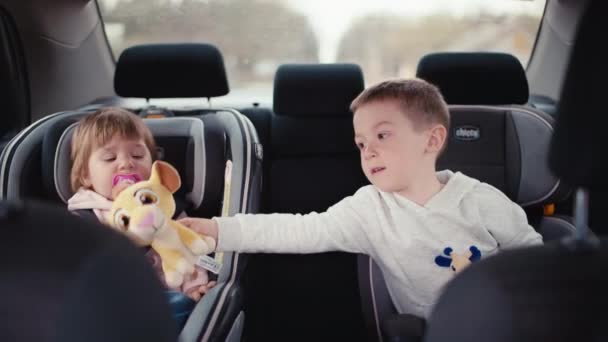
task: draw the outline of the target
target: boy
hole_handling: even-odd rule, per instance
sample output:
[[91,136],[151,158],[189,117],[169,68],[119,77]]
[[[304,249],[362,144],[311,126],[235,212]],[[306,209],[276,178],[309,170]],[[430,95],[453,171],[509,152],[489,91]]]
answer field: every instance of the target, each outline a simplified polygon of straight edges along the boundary
[[371,183],[323,212],[304,215],[279,214],[261,215],[239,215],[229,218],[216,218],[212,220],[187,218],[181,222],[200,232],[216,238],[218,250],[257,253],[316,253],[336,250],[370,255],[382,269],[392,299],[399,312],[428,317],[441,292],[442,287],[453,277],[454,273],[472,261],[495,253],[502,249],[543,243],[541,237],[528,223],[524,211],[495,188],[459,173],[435,170],[436,160],[444,148],[449,128],[449,110],[438,89],[424,80],[387,80],[365,90],[351,103],[356,144],[359,149],[363,171]]

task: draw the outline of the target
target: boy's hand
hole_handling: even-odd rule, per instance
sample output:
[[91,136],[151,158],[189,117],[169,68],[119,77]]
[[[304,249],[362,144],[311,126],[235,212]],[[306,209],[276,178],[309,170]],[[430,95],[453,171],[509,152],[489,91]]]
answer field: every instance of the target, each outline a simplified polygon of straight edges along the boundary
[[217,245],[218,237],[218,229],[217,222],[213,220],[209,219],[199,218],[186,217],[178,220],[178,222],[198,233],[213,238]]

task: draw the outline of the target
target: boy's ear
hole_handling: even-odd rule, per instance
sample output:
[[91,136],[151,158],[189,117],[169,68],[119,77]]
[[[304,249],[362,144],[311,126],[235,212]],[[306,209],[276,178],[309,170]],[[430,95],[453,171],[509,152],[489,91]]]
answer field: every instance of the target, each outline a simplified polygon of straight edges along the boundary
[[151,181],[159,183],[163,185],[170,190],[171,193],[175,193],[181,185],[181,180],[177,171],[174,167],[167,163],[162,161],[155,161],[152,166],[152,171],[150,179]]
[[430,130],[429,138],[427,144],[427,152],[439,152],[442,148],[446,142],[447,136],[447,130],[445,126],[441,125],[434,125]]

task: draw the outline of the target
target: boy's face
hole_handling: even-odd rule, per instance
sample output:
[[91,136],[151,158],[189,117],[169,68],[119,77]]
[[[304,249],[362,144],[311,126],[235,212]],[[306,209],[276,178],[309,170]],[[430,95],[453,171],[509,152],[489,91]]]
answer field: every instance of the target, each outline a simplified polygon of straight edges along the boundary
[[429,147],[432,134],[430,129],[415,129],[412,122],[403,111],[396,101],[390,100],[380,100],[361,105],[355,112],[353,121],[355,134],[355,142],[360,151],[361,163],[364,172],[369,181],[379,189],[386,192],[401,192],[405,190],[425,172],[429,171],[430,165],[433,171],[436,154],[433,154],[434,149]]
[[88,174],[85,178],[85,186],[109,199],[113,199],[112,189],[115,187],[124,187],[141,180],[147,180],[150,176],[152,161],[151,155],[143,139],[128,139],[116,135],[105,145],[94,148],[88,160]]

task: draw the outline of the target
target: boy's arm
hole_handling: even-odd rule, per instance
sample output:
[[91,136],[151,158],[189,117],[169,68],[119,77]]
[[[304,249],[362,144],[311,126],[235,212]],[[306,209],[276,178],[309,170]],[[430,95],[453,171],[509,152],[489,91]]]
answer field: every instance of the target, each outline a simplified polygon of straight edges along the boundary
[[[218,251],[258,252],[275,253],[314,253],[330,251],[344,251],[365,253],[369,244],[365,228],[370,226],[370,209],[373,214],[372,203],[366,203],[365,197],[358,193],[351,197],[346,198],[322,213],[312,213],[304,215],[296,214],[240,214],[233,217],[225,217],[213,218],[217,226],[211,227],[211,221],[207,224],[210,228],[205,231],[213,237],[217,228]],[[196,230],[191,224],[184,223]],[[366,210],[362,209],[367,206]]]
[[505,249],[535,245],[543,244],[542,236],[528,223],[526,214],[522,208],[517,204],[513,202],[503,194],[494,189],[490,189],[481,193],[478,200],[480,211],[481,220],[485,227],[494,237],[498,243],[500,249]]

